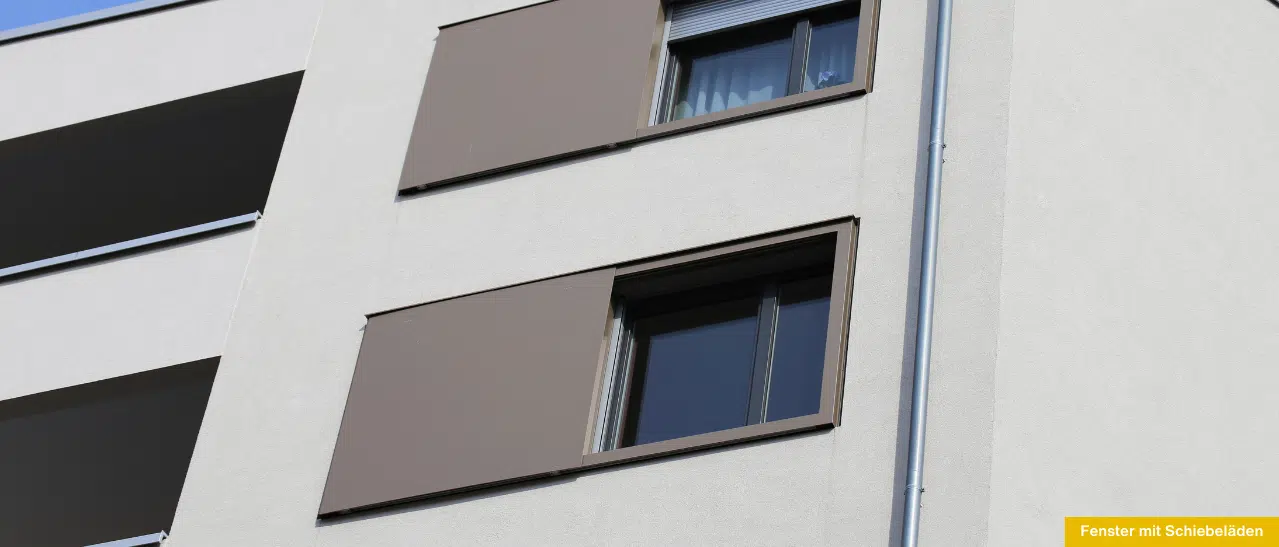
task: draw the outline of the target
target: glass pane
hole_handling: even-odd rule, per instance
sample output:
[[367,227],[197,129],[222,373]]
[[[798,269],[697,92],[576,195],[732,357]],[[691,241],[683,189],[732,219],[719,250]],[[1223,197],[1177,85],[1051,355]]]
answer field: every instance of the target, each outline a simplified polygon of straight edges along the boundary
[[744,299],[685,310],[638,321],[635,328],[636,353],[635,388],[639,390],[632,398],[629,433],[623,441],[624,446],[643,444],[727,429],[746,425],[756,340],[758,299]]
[[709,50],[703,46],[700,51],[689,51],[679,57],[683,74],[678,83],[679,88],[670,121],[702,115],[782,97],[786,95],[792,41],[788,32],[784,37],[776,38],[776,32],[771,31],[764,39],[745,43],[740,39],[731,44],[716,37],[715,41],[721,47]]
[[826,277],[784,284],[779,289],[778,323],[775,337],[774,354],[767,406],[766,422],[814,414],[819,410],[830,300],[829,293],[832,278]]
[[853,17],[828,23],[813,25],[811,33],[810,46],[805,74],[803,91],[811,91],[852,82],[855,61],[858,32],[858,17]]

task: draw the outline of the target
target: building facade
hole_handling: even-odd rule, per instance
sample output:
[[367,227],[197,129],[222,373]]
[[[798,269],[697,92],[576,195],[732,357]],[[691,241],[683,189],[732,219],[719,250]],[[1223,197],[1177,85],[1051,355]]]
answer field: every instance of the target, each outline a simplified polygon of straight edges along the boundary
[[[901,542],[937,5],[927,0],[526,1],[208,0],[176,3],[0,42],[0,409],[1,477],[0,545],[85,545],[165,533],[164,545],[887,545]],[[955,3],[920,544],[931,545],[1057,545],[1066,515],[1265,515],[1279,506],[1274,390],[1279,343],[1277,219],[1279,127],[1279,9],[1268,2],[965,0]]]

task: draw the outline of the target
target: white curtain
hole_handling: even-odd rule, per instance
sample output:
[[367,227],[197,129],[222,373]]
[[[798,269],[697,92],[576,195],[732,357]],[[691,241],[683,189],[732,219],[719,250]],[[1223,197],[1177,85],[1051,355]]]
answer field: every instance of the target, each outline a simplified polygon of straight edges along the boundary
[[811,35],[808,61],[805,73],[804,92],[852,82],[855,61],[858,25],[858,18],[851,19],[813,27]]
[[686,61],[691,63],[686,83],[681,84],[682,91],[670,119],[676,120],[720,111],[731,108],[782,97],[786,95],[791,39],[784,39],[735,50],[693,58]]

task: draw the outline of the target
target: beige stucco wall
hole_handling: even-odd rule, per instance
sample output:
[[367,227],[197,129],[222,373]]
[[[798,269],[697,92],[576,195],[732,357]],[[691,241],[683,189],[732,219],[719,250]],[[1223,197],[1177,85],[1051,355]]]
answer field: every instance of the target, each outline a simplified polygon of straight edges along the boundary
[[[632,148],[397,199],[395,188],[438,25],[526,4],[512,0],[463,3],[329,0],[318,28],[307,73],[248,274],[173,530],[171,545],[419,545],[423,543],[535,545],[596,544],[883,545],[897,534],[901,486],[903,371],[910,351],[913,261],[927,110],[921,106],[929,71],[929,5],[922,0],[883,2],[875,92],[858,98],[642,144]],[[843,424],[831,431],[626,466],[318,523],[315,516],[367,313],[848,215],[862,219]],[[957,88],[969,90],[952,129],[953,186],[948,189],[949,240],[971,242],[947,248],[939,315],[938,374],[950,387],[938,390],[941,411],[985,417],[938,433],[930,466],[939,483],[928,494],[935,521],[965,531],[959,544],[978,544],[984,539],[997,310],[988,306],[997,294],[1007,104],[1011,3],[1001,0],[967,8],[960,16],[967,42],[957,47]]]
[[[177,516],[172,545],[666,544],[884,545],[897,536],[913,311],[932,18],[925,0],[884,1],[874,93],[865,96],[396,200],[394,189],[433,42],[432,27],[520,5],[517,0],[407,2],[328,0],[317,30],[320,2],[218,0],[0,46],[5,138],[301,69],[309,68],[266,217],[258,228],[0,284],[2,399],[222,353],[226,353]],[[1274,214],[1279,82],[1279,11],[1262,0],[1086,2],[975,0],[957,4],[923,533],[926,545],[1053,544],[1067,514],[1266,514],[1276,506],[1271,392],[1279,328]],[[843,424],[836,430],[610,469],[318,523],[314,518],[366,313],[847,215],[862,219]]]
[[[177,516],[170,545],[670,544],[885,545],[897,537],[921,202],[933,22],[927,0],[884,0],[874,92],[866,96],[642,144],[631,148],[397,199],[395,187],[438,25],[522,5],[524,0],[449,1],[333,0],[275,2],[216,1],[0,47],[0,68],[25,77],[26,85],[0,84],[0,100],[31,107],[5,109],[8,137],[299,69],[308,70],[265,217],[255,230],[2,286],[4,332],[32,333],[0,350],[11,396],[104,377],[226,343],[221,366]],[[1016,545],[1057,543],[1063,516],[1079,514],[1264,514],[1276,507],[1270,398],[1278,331],[1274,216],[1279,76],[1279,11],[1263,0],[1080,2],[974,0],[957,3],[922,541],[927,545]],[[862,220],[843,423],[830,431],[625,466],[317,523],[316,511],[367,313],[848,215]],[[226,294],[237,292],[245,265],[190,252],[222,245],[251,257],[237,305],[210,291],[184,292],[178,276],[204,274]],[[41,350],[66,338],[36,312],[50,303],[87,310],[78,345]],[[181,309],[204,334],[181,330],[157,345],[143,337]],[[130,365],[89,371],[58,367],[92,352]],[[223,40],[218,22],[255,29],[245,41]],[[92,55],[94,66],[50,74],[50,70]],[[141,287],[135,265],[166,281]],[[230,329],[213,331],[216,312],[229,316]],[[14,369],[15,355],[41,366]]]
[[14,279],[0,279],[0,400],[61,388],[220,355],[254,240],[254,230],[246,229]]
[[323,0],[214,0],[194,3],[0,45],[0,139],[6,139],[267,78],[303,69]]
[[990,537],[992,546],[1059,543],[1065,515],[1271,515],[1279,505],[1274,385],[1279,381],[1279,288],[1274,271],[1279,264],[1278,221],[1272,205],[1279,201],[1279,100],[1279,9],[1264,0],[1018,1],[1016,7],[1007,184],[1001,277],[993,471],[991,478]]
[[[256,234],[249,228],[79,263],[18,278],[0,278],[0,400],[220,355]],[[304,69],[321,0],[217,0],[184,5],[0,45],[0,139],[8,139]],[[0,233],[0,245],[24,233]]]
[[[171,545],[665,544],[884,545],[897,538],[911,345],[933,18],[926,0],[884,0],[873,94],[399,199],[394,190],[437,26],[521,5],[522,0],[412,2],[327,0],[280,1],[216,0],[0,46],[2,139],[301,69],[308,70],[266,216],[256,228],[0,284],[0,400],[222,353],[224,358],[177,516]],[[1275,216],[1279,67],[1279,11],[1263,0],[1080,2],[972,0],[956,3],[931,411],[921,540],[927,545],[1056,544],[1064,516],[1088,514],[1265,514],[1277,507],[1271,398],[1279,331]],[[862,218],[843,424],[829,431],[541,481],[323,523],[314,520],[366,313],[848,215]]]

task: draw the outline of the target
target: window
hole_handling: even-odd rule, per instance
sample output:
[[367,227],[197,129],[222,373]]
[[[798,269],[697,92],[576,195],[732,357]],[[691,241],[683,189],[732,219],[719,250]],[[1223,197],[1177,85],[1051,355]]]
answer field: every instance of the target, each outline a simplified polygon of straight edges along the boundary
[[483,292],[376,314],[368,319],[319,510],[321,518],[409,501],[778,435],[837,426],[852,273],[856,224],[846,220]]
[[870,92],[878,0],[552,0],[441,27],[433,49],[421,53],[431,59],[399,181],[399,192],[408,193],[597,152],[719,124]]
[[[653,122],[661,123],[701,116],[806,92],[853,84],[858,66],[858,40],[861,5],[856,2],[842,2],[831,5],[831,0],[809,0],[797,2],[780,2],[776,0],[711,0],[706,2],[675,6],[671,11],[666,50],[663,84]],[[797,8],[809,10],[787,13]]]
[[673,120],[688,118],[782,97],[789,93],[790,67],[793,43],[789,25],[761,25],[723,36],[714,36],[672,46],[672,89],[675,100],[666,119]]
[[[816,414],[820,411],[832,294],[836,236],[831,235],[804,242],[715,264],[712,275],[698,265],[656,277],[642,276],[638,284],[680,284],[681,278],[750,277],[713,285],[652,295],[632,290],[626,280],[619,280],[613,309],[614,323],[602,409],[603,422],[596,441],[597,452],[636,446]],[[770,271],[780,264],[785,270]]]

